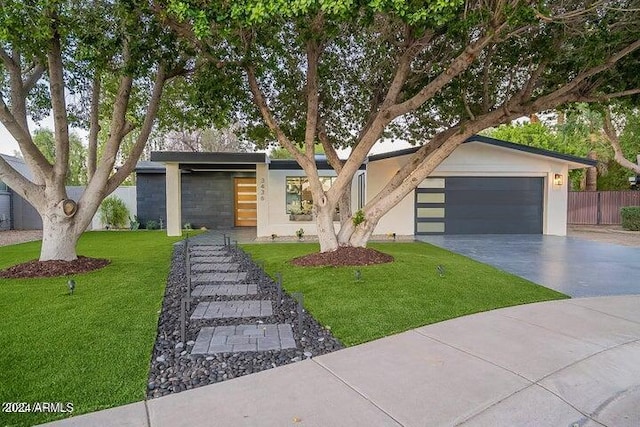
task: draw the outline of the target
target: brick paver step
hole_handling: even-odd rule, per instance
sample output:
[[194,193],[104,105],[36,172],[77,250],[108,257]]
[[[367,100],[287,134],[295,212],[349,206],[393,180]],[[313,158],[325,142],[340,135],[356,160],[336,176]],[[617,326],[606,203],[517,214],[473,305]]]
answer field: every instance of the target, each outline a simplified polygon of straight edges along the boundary
[[194,272],[214,272],[218,271],[221,272],[225,272],[238,271],[240,268],[240,264],[236,263],[198,263],[192,264],[191,271]]
[[247,301],[227,301],[205,302],[200,302],[197,306],[190,318],[193,320],[220,318],[266,317],[273,314],[271,300],[249,300]]
[[292,328],[290,324],[264,324],[260,325],[246,325],[205,327],[200,330],[193,348],[190,354],[212,354],[224,352],[259,351],[278,350],[296,348],[296,343],[293,337]]
[[247,272],[208,272],[204,273],[200,273],[192,274],[191,280],[192,284],[213,284],[213,282],[240,282],[246,279]]
[[238,296],[253,295],[257,294],[257,284],[231,284],[227,285],[202,285],[196,286],[191,295],[195,297],[204,297],[220,295],[225,296],[231,296],[229,295]]

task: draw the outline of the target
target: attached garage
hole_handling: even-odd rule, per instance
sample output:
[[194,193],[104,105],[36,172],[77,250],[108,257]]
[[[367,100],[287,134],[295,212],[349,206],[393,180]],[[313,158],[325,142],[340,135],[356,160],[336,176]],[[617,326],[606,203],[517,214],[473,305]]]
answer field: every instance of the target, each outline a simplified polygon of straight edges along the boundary
[[[566,235],[568,186],[568,173],[570,169],[583,168],[595,165],[595,161],[475,135],[460,146],[436,168],[432,176],[425,180],[381,219],[373,234],[378,235],[476,234],[539,234]],[[419,148],[369,156],[367,167],[367,200],[372,199]]]
[[432,234],[543,234],[544,177],[462,177],[430,178],[424,181],[415,192],[415,235]]

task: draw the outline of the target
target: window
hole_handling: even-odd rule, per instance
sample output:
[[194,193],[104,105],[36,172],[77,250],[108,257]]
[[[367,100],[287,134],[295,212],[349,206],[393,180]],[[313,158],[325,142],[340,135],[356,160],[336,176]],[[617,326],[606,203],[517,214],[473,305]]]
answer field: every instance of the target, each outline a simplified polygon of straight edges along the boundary
[[[313,203],[310,187],[307,177],[286,177],[286,214],[311,214]],[[325,191],[329,189],[337,177],[320,177],[320,180]]]
[[364,207],[365,203],[365,174],[363,173],[359,175],[358,176],[358,209],[362,209]]
[[0,192],[7,192],[9,191],[8,187],[4,182],[0,181]]

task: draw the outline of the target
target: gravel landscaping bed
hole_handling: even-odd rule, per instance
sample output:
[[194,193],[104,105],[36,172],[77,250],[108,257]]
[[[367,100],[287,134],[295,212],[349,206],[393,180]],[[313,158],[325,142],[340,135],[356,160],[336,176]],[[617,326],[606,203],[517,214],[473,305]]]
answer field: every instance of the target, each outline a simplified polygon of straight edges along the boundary
[[[231,247],[229,250],[233,257],[233,262],[240,264],[240,271],[248,271],[247,278],[242,283],[258,284],[258,294],[240,297],[226,296],[195,298],[187,315],[186,342],[181,342],[180,301],[186,294],[186,273],[184,257],[184,245],[178,243],[174,249],[165,295],[158,323],[158,333],[152,355],[147,391],[148,398],[158,397],[226,380],[302,360],[306,358],[324,354],[343,348],[342,344],[333,337],[329,329],[323,327],[304,310],[302,317],[302,331],[298,326],[297,303],[291,296],[283,292],[280,300],[276,283],[269,277],[239,248]],[[276,323],[288,323],[292,326],[297,348],[276,351],[224,353],[209,355],[189,355],[200,329],[204,326],[213,326],[251,324],[274,324]],[[273,305],[273,315],[268,317],[200,320],[188,321],[189,317],[197,305],[199,300],[205,301],[246,300],[271,300]]]

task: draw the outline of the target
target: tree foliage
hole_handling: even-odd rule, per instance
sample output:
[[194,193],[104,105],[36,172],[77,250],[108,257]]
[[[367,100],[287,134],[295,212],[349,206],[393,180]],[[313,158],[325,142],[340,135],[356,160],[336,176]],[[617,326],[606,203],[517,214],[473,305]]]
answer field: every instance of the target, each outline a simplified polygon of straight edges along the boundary
[[[555,113],[549,123],[539,122],[530,122],[517,124],[507,124],[484,131],[486,135],[496,138],[583,157],[592,155],[599,160],[597,186],[598,190],[624,190],[629,188],[628,178],[638,173],[634,168],[636,156],[640,153],[640,111],[636,108],[625,105],[591,105],[580,103],[567,106],[564,110]],[[571,171],[573,188],[577,189],[584,188],[583,171]],[[607,114],[610,118],[611,126],[610,133],[605,129]],[[624,159],[633,165],[624,164]]]
[[155,150],[170,151],[214,152],[248,152],[253,150],[253,145],[246,140],[238,137],[238,126],[237,125],[221,129],[213,127],[204,129],[188,130],[171,130],[161,133],[154,138],[152,143]]

